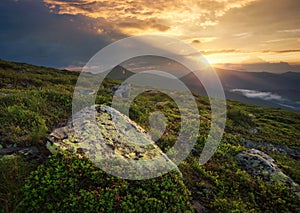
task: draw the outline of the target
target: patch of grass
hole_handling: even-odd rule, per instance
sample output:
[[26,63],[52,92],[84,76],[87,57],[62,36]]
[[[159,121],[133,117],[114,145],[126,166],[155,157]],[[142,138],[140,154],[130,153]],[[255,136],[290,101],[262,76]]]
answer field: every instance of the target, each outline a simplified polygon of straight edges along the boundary
[[23,198],[22,188],[25,183],[25,179],[30,173],[32,171],[36,168],[35,164],[27,161],[20,157],[14,155],[11,155],[0,158],[0,212],[4,212],[8,213],[13,212],[18,212],[17,210]]

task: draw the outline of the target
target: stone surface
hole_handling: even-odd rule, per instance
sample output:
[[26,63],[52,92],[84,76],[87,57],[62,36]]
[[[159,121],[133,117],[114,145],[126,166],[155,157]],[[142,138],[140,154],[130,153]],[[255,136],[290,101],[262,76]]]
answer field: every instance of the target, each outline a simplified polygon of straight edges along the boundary
[[192,201],[192,205],[196,213],[205,213],[209,212],[206,208],[197,201],[193,200],[195,201]]
[[298,194],[299,194],[300,190],[299,185],[296,183],[289,177],[285,174],[283,172],[278,166],[273,158],[261,151],[256,149],[252,149],[245,151],[238,154],[237,157],[241,164],[242,168],[252,175],[261,177],[263,180],[273,182],[279,182],[289,187]]
[[7,88],[10,88],[8,89],[14,88],[14,85],[12,84],[7,84]]
[[126,84],[117,85],[111,88],[111,90],[114,94],[115,96],[123,98],[129,98],[130,94],[131,86],[131,84],[125,83]]
[[39,154],[39,152],[38,148],[33,146],[33,147],[24,148],[19,151],[19,153],[25,156],[35,156]]
[[258,132],[257,128],[252,128],[248,130],[250,131],[249,132],[253,134],[257,134]]
[[10,147],[8,148],[4,148],[0,150],[0,156],[3,155],[7,155],[12,154],[22,149],[18,147],[19,148],[15,147]]
[[250,113],[247,115],[252,118],[256,118],[256,116],[254,114]]
[[24,156],[37,156],[39,153],[39,149],[38,151],[37,147],[33,146],[31,147],[12,147],[4,148],[0,149],[0,156],[2,156],[14,154],[20,154]]
[[88,95],[92,95],[96,93],[96,91],[94,90],[85,90],[81,89],[83,90],[78,89],[75,91],[81,95],[85,95],[83,96]]
[[[124,115],[112,108],[107,106],[102,106],[97,105],[83,109],[74,115],[64,127],[56,129],[48,136],[47,148],[54,154],[57,150],[66,150],[79,155],[80,156],[85,156],[92,160],[97,165],[101,167],[105,164],[109,167],[113,165],[112,164],[122,172],[126,169],[133,169],[130,165],[135,164],[137,172],[142,169],[144,172],[149,173],[149,177],[156,172],[157,167],[174,168],[180,173],[177,167],[160,149],[145,131],[141,127]],[[149,164],[145,166],[145,159]],[[93,119],[93,114],[95,111],[95,119]],[[158,161],[153,161],[154,159]]]
[[25,73],[25,69],[19,69],[19,71],[18,72],[22,74]]
[[284,145],[270,144],[272,143],[263,142],[259,142],[248,140],[246,140],[242,139],[241,141],[243,146],[248,148],[261,149],[265,150],[268,152],[274,152],[279,154],[286,155],[294,159],[299,161],[300,159],[300,150],[293,149],[288,147]]

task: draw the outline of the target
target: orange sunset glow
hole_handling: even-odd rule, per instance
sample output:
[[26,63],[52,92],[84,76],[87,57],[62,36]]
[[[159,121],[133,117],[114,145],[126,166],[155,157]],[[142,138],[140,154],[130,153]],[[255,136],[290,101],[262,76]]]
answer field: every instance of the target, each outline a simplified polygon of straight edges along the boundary
[[227,63],[242,63],[250,58],[254,56],[259,58],[263,61],[274,63],[282,61],[292,64],[296,64],[300,62],[300,20],[299,10],[300,2],[296,0],[281,0],[277,1],[269,0],[200,0],[170,1],[166,0],[154,1],[143,0],[133,1],[80,0],[76,1],[50,0],[44,0],[51,13],[66,15],[82,16],[87,17],[90,21],[88,24],[90,30],[101,35],[109,34],[112,30],[128,36],[153,33],[172,36],[182,40],[192,45],[205,55],[212,64]]

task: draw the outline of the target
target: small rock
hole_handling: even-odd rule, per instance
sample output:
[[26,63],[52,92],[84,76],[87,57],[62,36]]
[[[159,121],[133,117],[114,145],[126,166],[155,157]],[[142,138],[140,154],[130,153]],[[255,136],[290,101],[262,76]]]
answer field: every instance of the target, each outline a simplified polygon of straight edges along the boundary
[[25,70],[24,69],[20,69],[18,72],[22,74],[23,73],[25,73]]
[[31,156],[36,156],[39,152],[40,151],[36,148],[38,147],[33,147],[35,146],[31,147],[30,147],[22,149],[18,151],[19,153],[25,155],[23,156],[33,155]]
[[15,87],[12,85],[14,84],[7,84],[7,88],[11,88],[10,89]]
[[57,128],[59,129],[55,129],[50,135],[50,137],[52,137],[56,139],[61,140],[66,139],[68,136],[66,132],[65,133],[65,128]]
[[256,118],[256,116],[254,114],[250,113],[247,115],[252,118]]
[[7,155],[12,154],[20,150],[22,148],[14,147],[9,147],[7,148],[1,149],[0,151],[0,155]]
[[240,162],[243,169],[247,171],[250,175],[254,176],[258,176],[262,178],[263,180],[271,182],[279,182],[291,188],[294,192],[298,193],[300,192],[299,185],[296,183],[289,177],[285,174],[283,172],[278,166],[273,158],[261,151],[256,149],[251,149],[246,151],[245,151],[238,154],[237,157]]
[[31,85],[27,82],[21,82],[21,85],[26,88],[29,88],[30,86]]
[[199,213],[204,213],[209,211],[202,205],[197,201],[193,200],[195,201],[192,201],[192,205],[196,212]]
[[260,151],[255,149],[251,149],[238,154],[237,156],[239,160],[242,164],[245,169],[247,170],[251,170],[252,173],[256,175],[260,174],[258,173],[263,173],[263,171],[271,172],[275,172],[279,170],[278,166],[276,165],[275,160],[268,155]]
[[241,142],[244,147],[258,149],[264,148],[263,149],[269,152],[275,152],[284,155],[286,155],[298,161],[300,160],[300,150],[290,148],[284,145],[272,144],[273,143],[263,142],[258,142],[249,140],[241,139]]
[[111,90],[114,94],[115,96],[123,98],[129,98],[130,94],[131,86],[131,84],[125,83],[126,84],[117,85],[111,88]]
[[94,90],[76,90],[76,92],[80,94],[85,96],[86,95],[92,95],[96,93],[96,91]]
[[20,147],[10,147],[8,148],[0,149],[0,155],[8,155],[16,153],[21,154],[25,156],[32,155],[32,156],[36,156],[39,152],[40,151],[36,148],[38,147],[28,147],[24,148]]
[[257,134],[258,132],[257,128],[252,128],[248,130],[250,131],[249,132],[253,134]]

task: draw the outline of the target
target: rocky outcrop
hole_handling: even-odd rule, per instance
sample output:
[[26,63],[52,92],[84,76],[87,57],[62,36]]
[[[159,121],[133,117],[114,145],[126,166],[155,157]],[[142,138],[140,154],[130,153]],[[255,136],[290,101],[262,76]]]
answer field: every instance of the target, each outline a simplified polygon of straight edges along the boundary
[[111,88],[111,90],[114,94],[115,96],[123,98],[128,98],[130,96],[131,84],[125,83],[124,84],[118,85],[117,85]]
[[[135,169],[137,174],[139,172],[147,173],[149,177],[162,170],[174,168],[179,172],[177,167],[160,149],[145,131],[137,124],[124,115],[112,108],[107,106],[102,106],[97,105],[83,109],[74,115],[64,127],[56,129],[48,136],[47,148],[53,153],[59,150],[66,150],[81,156],[85,156],[92,160],[98,166],[103,168],[103,164],[110,168],[114,165],[121,174],[124,170],[135,175]],[[93,119],[93,113],[95,113],[95,119]]]
[[256,149],[252,149],[245,151],[238,154],[237,157],[240,162],[243,169],[253,176],[258,176],[262,178],[263,180],[273,182],[279,182],[289,187],[295,192],[299,195],[300,195],[300,189],[298,184],[296,183],[289,177],[285,174],[283,172],[278,166],[273,158],[261,151]]
[[288,147],[284,145],[273,144],[265,142],[258,142],[249,140],[241,139],[241,142],[244,147],[258,149],[262,149],[268,152],[274,152],[280,154],[285,155],[296,160],[300,161],[300,150],[293,149]]

